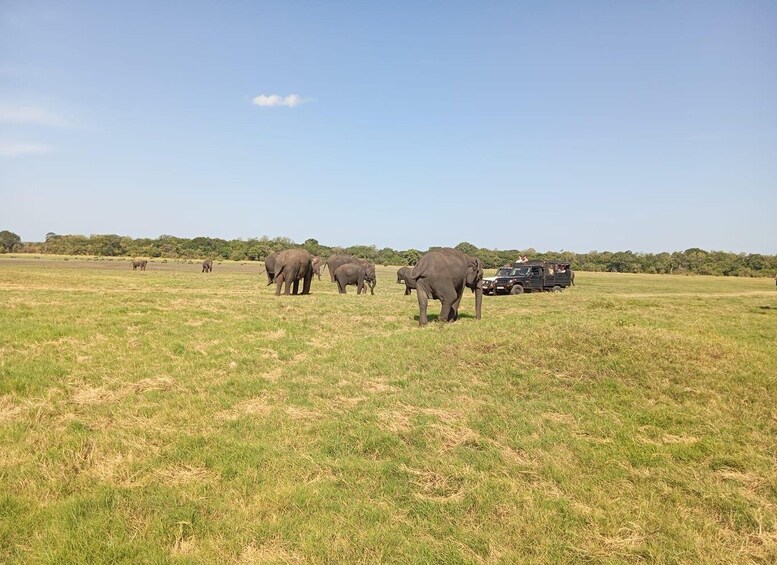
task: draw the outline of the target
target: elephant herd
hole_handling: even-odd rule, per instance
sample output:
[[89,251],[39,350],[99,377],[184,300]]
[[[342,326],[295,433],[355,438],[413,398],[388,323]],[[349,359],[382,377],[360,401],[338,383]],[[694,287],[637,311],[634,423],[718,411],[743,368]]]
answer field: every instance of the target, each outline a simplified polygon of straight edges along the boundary
[[346,286],[353,285],[357,287],[357,294],[366,293],[365,282],[373,296],[376,283],[375,265],[363,259],[350,255],[335,254],[330,256],[326,261],[302,249],[291,249],[271,254],[265,258],[265,270],[269,285],[274,283],[276,287],[276,295],[280,295],[282,286],[285,294],[299,294],[299,282],[303,281],[303,288],[301,294],[309,294],[313,274],[321,280],[321,271],[325,268],[329,269],[331,281],[337,283],[339,293],[346,294]]
[[[405,282],[405,295],[411,294],[411,288],[416,290],[419,307],[419,324],[423,326],[428,322],[427,311],[429,299],[438,299],[442,304],[439,320],[449,322],[458,319],[458,311],[466,287],[475,294],[475,318],[481,320],[483,264],[479,259],[452,248],[441,248],[429,252],[420,258],[415,267],[402,267],[397,274],[397,282]],[[373,296],[376,283],[375,264],[351,255],[334,254],[324,262],[303,249],[292,249],[271,254],[265,261],[268,285],[276,283],[276,295],[280,295],[282,285],[286,294],[298,294],[299,281],[303,282],[302,294],[308,294],[313,274],[320,278],[320,271],[328,267],[331,281],[337,283],[338,291],[344,295],[347,285],[357,286],[357,294],[366,293],[365,283]]]
[[[139,260],[133,259],[131,262],[132,269],[136,271],[139,267],[141,271],[145,271],[149,260]],[[213,263],[212,259],[207,259],[202,262],[202,272],[208,273],[212,272],[213,267]]]
[[[414,267],[402,267],[397,273],[397,283],[405,283],[405,295],[411,294],[411,290],[416,290],[419,307],[419,325],[427,324],[427,311],[429,298],[441,301],[440,321],[448,322],[457,320],[459,308],[465,289],[469,288],[475,295],[475,318],[481,320],[483,264],[479,259],[452,248],[441,248],[430,251],[421,257]],[[347,286],[356,286],[357,294],[365,294],[368,287],[372,296],[377,283],[375,264],[352,255],[333,254],[325,261],[304,249],[296,248],[270,254],[265,260],[265,271],[269,285],[276,284],[275,294],[280,296],[282,288],[285,294],[309,294],[314,274],[320,281],[323,268],[329,269],[331,282],[336,283],[339,293],[345,294]],[[145,270],[148,260],[133,260],[131,268]],[[207,258],[202,264],[202,272],[211,273],[214,261]]]

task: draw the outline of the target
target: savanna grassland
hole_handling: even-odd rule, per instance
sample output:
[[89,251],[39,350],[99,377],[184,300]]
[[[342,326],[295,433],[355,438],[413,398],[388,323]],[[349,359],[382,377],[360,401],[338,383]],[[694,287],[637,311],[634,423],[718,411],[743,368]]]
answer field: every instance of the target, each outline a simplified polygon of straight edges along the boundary
[[395,283],[395,268],[379,268],[376,296],[338,295],[326,272],[308,296],[275,297],[256,264],[216,263],[213,274],[200,274],[199,264],[150,262],[147,272],[133,272],[127,261],[21,260],[0,257],[0,563],[556,563],[560,562],[777,563],[777,290],[766,279],[577,273],[578,286],[560,294],[484,297],[483,320],[474,321],[474,297],[466,294],[458,323],[417,327],[418,304]]

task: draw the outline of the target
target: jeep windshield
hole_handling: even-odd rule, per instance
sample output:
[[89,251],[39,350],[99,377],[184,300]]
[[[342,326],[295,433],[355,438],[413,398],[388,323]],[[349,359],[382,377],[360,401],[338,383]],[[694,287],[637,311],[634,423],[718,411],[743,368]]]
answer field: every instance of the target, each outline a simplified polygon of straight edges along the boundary
[[497,277],[505,277],[528,276],[530,273],[530,267],[517,267],[515,268],[500,268],[497,273]]

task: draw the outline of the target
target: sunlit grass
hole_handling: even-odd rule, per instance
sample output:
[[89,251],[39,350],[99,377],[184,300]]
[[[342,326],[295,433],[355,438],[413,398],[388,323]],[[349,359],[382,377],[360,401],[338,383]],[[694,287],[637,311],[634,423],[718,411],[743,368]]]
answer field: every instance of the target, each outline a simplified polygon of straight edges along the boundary
[[145,273],[101,262],[23,262],[0,260],[0,562],[419,562],[774,562],[777,558],[777,355],[777,293],[769,280],[577,273],[578,286],[559,294],[485,297],[483,321],[475,322],[473,295],[465,295],[459,323],[417,327],[418,303],[394,282],[396,268],[379,268],[376,296],[339,295],[326,274],[309,296],[275,297],[256,264],[215,264],[213,274],[201,274],[198,263],[151,263]]

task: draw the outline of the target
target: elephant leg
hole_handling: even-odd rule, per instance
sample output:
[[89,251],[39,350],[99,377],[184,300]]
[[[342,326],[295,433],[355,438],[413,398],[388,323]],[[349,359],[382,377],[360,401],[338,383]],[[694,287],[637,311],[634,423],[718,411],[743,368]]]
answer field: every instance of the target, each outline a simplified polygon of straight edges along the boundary
[[299,286],[299,280],[297,279],[295,279],[292,284],[292,293],[293,295],[297,295],[298,294]]
[[441,301],[441,310],[439,320],[445,322],[451,321],[452,309],[452,304],[443,298]]
[[439,321],[448,322],[455,320],[455,307],[457,299],[457,294],[455,288],[450,289],[447,289],[443,292],[438,292],[439,298],[441,302],[441,309]]
[[404,293],[406,296],[411,294],[411,290],[410,287],[406,285],[405,291]]
[[288,280],[288,284],[286,294],[289,294],[289,286],[293,286],[293,292],[291,293],[295,295],[298,293],[299,279],[299,268],[297,267],[290,270]]
[[282,282],[284,289],[284,293],[285,295],[289,295],[292,281],[292,278],[288,272],[284,272],[283,275]]
[[[314,273],[310,272],[304,277],[303,282],[303,287],[302,294],[305,295],[309,294],[311,286],[313,274]],[[320,279],[320,273],[319,275],[319,281]]]
[[457,289],[456,294],[456,299],[453,303],[451,309],[452,309],[450,319],[450,321],[456,321],[458,318],[458,312],[463,294],[464,290],[464,285],[462,284],[461,288]]
[[281,289],[284,281],[283,280],[283,276],[281,275],[282,276],[277,276],[273,279],[276,285],[276,293],[275,291],[276,296],[280,295],[281,293]]
[[345,281],[337,280],[338,292],[341,294],[346,294],[346,284],[343,282]]
[[356,281],[357,287],[357,294],[362,294],[363,292],[367,293],[364,289],[364,277],[360,276],[359,276]]
[[419,326],[425,326],[428,322],[427,315],[428,301],[428,297],[426,291],[421,284],[416,287],[417,292],[417,296],[419,307]]

